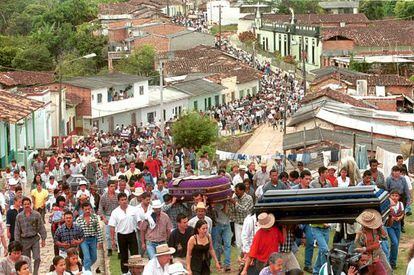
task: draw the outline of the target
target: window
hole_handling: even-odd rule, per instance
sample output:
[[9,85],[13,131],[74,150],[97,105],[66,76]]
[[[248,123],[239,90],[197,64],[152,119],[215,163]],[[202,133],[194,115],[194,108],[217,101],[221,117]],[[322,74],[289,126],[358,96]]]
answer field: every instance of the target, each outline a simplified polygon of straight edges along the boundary
[[244,90],[240,90],[239,94],[240,92],[240,98],[241,100],[244,96]]
[[194,108],[194,110],[198,110],[198,101],[197,100],[193,102]]
[[208,99],[208,109],[211,109],[212,103],[212,99],[210,96]]
[[102,103],[102,94],[98,93],[100,94],[97,94],[97,103]]
[[144,95],[144,86],[139,86],[139,95]]
[[313,38],[312,43],[312,64],[315,64],[315,41]]
[[252,94],[255,95],[256,95],[257,91],[257,87],[252,87]]
[[104,123],[104,117],[102,117],[101,121],[102,119],[102,123]]
[[92,101],[94,100],[94,96],[93,93],[91,97]]
[[204,109],[206,112],[207,108],[207,98],[204,98]]

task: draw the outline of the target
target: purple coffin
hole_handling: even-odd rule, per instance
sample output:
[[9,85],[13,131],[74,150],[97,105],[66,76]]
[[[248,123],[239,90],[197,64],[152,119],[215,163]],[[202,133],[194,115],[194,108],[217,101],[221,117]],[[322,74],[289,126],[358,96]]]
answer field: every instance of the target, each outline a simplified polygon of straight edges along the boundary
[[191,201],[193,200],[192,196],[194,192],[198,191],[207,196],[209,202],[218,202],[227,200],[228,198],[232,196],[231,182],[227,177],[215,176],[189,176],[191,177],[178,178],[168,184],[169,193],[174,196],[178,198],[183,198],[184,201]]

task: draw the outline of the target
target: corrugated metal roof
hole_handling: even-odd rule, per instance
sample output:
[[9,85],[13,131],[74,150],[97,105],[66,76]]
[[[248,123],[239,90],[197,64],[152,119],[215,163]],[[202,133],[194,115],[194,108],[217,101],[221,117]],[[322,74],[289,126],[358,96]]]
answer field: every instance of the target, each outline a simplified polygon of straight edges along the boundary
[[[314,145],[320,143],[324,141],[331,142],[334,144],[339,144],[348,148],[352,148],[353,144],[353,133],[348,131],[334,131],[317,127],[306,131],[306,139],[304,137],[304,131],[299,131],[294,133],[290,133],[285,135],[283,141],[283,150],[299,149],[304,147],[304,141],[306,140],[306,146]],[[396,153],[400,153],[400,146],[401,142],[386,139],[374,138],[373,141],[373,147],[376,151],[376,147],[387,148],[388,151]],[[362,145],[366,145],[369,150],[371,147],[371,136],[369,135],[357,133],[356,136],[356,143]]]
[[204,79],[194,79],[196,80],[186,81],[172,85],[171,87],[191,95],[192,96],[197,96],[206,94],[217,93],[225,89],[225,87],[221,85],[209,81]]
[[142,81],[148,80],[150,78],[136,75],[132,75],[120,73],[110,73],[112,74],[94,76],[88,77],[78,77],[63,81],[63,83],[78,87],[86,88],[91,89],[96,89],[116,86],[120,85],[131,84]]

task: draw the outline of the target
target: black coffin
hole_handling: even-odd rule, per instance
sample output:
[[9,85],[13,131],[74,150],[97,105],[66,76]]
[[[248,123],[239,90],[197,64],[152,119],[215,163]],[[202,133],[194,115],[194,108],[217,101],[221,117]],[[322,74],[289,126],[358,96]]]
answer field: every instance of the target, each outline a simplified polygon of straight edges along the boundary
[[375,209],[380,212],[384,219],[388,216],[390,205],[388,198],[388,192],[384,190],[375,188],[374,186],[366,186],[362,187],[334,188],[300,189],[281,190],[279,191],[273,190],[267,191],[260,200],[256,203],[255,208],[256,213],[266,212],[274,214],[278,222],[284,224],[334,223],[353,223],[358,215],[366,209]]

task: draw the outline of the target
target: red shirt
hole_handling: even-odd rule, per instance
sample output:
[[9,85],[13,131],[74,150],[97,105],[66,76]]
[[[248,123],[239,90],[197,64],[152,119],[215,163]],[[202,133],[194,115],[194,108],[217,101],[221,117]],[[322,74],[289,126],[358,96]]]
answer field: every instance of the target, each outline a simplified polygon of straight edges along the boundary
[[335,184],[336,177],[335,176],[331,176],[329,175],[325,178],[331,183],[332,187],[338,187],[337,184]]
[[149,171],[153,177],[158,177],[160,168],[157,160],[148,161],[148,159],[143,166],[147,166]]
[[249,252],[249,256],[256,259],[261,262],[266,263],[270,255],[274,252],[279,252],[279,246],[283,241],[283,234],[277,227],[273,227],[268,230],[260,229],[257,232],[254,236],[251,247]]

